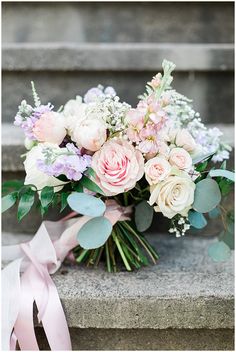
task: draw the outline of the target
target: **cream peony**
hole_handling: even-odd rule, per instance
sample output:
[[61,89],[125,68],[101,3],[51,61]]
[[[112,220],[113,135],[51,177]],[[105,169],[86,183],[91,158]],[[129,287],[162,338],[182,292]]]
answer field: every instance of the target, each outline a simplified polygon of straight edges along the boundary
[[167,160],[162,157],[154,157],[146,162],[144,167],[145,173],[145,177],[148,182],[150,185],[154,185],[163,180],[169,175],[171,170],[171,166],[169,162]]
[[54,112],[50,111],[45,113],[37,120],[33,129],[33,133],[35,137],[36,137],[38,141],[43,142],[56,143],[54,144],[60,145],[65,137],[66,135],[65,121],[61,114]]
[[169,141],[174,144],[178,147],[182,147],[183,148],[189,152],[194,152],[197,147],[197,145],[192,136],[186,129],[173,129],[168,132],[169,140]]
[[55,145],[48,143],[40,143],[29,151],[26,156],[26,161],[25,159],[24,164],[26,175],[24,183],[26,185],[32,185],[36,186],[37,189],[40,190],[46,186],[60,186],[54,188],[54,192],[56,192],[60,191],[63,187],[64,182],[63,182],[52,176],[48,176],[48,175],[38,170],[37,165],[37,160],[41,158],[42,158],[42,149],[46,146],[50,147],[51,148],[55,148]]
[[72,99],[68,101],[65,105],[63,110],[63,114],[65,118],[66,123],[66,127],[70,136],[73,137],[73,132],[76,126],[76,124],[80,122],[86,118],[86,114],[87,104],[86,104],[82,102],[82,98],[79,96],[77,96],[76,99]]
[[77,146],[82,147],[90,151],[94,152],[100,149],[101,147],[105,142],[107,138],[107,130],[106,125],[104,121],[99,119],[86,119],[77,124],[73,133],[73,140],[76,142]]
[[138,180],[141,179],[144,173],[144,160],[141,152],[135,149],[131,144],[126,141],[120,140],[108,140],[100,150],[93,155],[92,160],[92,167],[96,173],[97,177],[97,182],[107,196],[120,194],[133,188]]
[[181,170],[188,170],[191,168],[192,164],[192,159],[190,155],[185,149],[181,148],[174,148],[170,151],[169,158],[169,162],[172,166],[176,166],[177,167]]
[[183,216],[187,216],[188,212],[192,205],[194,200],[194,196],[195,184],[191,179],[185,172],[181,172],[181,176],[173,175],[168,176],[165,180],[155,186],[151,186],[151,195],[149,201],[149,205],[158,204],[154,208],[155,212],[160,212],[166,217],[172,219],[176,214],[180,214]]

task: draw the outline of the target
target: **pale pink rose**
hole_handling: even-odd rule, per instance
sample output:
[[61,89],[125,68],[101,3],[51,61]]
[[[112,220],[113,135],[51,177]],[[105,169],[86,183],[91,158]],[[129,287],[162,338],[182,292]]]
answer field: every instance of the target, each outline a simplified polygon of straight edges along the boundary
[[78,146],[94,152],[100,149],[101,147],[105,142],[107,138],[107,129],[104,121],[99,119],[85,119],[77,124],[73,133],[73,141],[75,141],[77,145]]
[[170,151],[169,158],[169,162],[172,166],[176,166],[177,167],[181,170],[188,170],[191,168],[192,164],[192,159],[190,155],[185,149],[181,148],[174,148]]
[[95,180],[107,196],[115,195],[126,192],[134,187],[137,181],[142,178],[144,171],[144,160],[142,154],[126,141],[122,140],[109,140],[103,145],[101,149],[94,154],[92,158],[92,167],[96,173],[97,179]]
[[152,159],[151,159],[146,162],[144,167],[145,173],[145,177],[148,182],[150,185],[154,185],[163,180],[169,175],[171,170],[171,166],[169,162],[165,159],[162,157],[156,157]]
[[35,125],[33,129],[34,136],[36,137],[38,141],[43,142],[56,143],[54,144],[60,145],[65,137],[66,135],[65,121],[63,117],[58,113],[50,111],[43,114],[42,115],[39,120],[35,123]]
[[127,116],[127,121],[129,126],[127,130],[127,135],[130,141],[135,142],[135,143],[140,141],[140,137],[139,134],[144,125],[144,116],[142,112],[141,112],[137,109],[132,109],[128,111]]

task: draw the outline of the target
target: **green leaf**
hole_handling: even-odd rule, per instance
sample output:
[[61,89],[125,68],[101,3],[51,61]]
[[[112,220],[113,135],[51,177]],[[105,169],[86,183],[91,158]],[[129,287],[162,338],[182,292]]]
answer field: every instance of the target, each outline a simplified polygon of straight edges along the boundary
[[54,195],[54,188],[52,187],[47,186],[43,188],[40,195],[40,200],[43,208],[47,208],[49,206],[53,199]]
[[144,200],[138,204],[135,208],[135,222],[137,229],[141,232],[143,232],[147,230],[151,225],[153,218],[153,214],[154,212],[153,207],[152,207],[148,204],[146,200]]
[[96,174],[94,170],[90,167],[86,170],[86,175],[91,176],[95,179],[96,179]]
[[2,198],[2,207],[1,211],[2,213],[4,212],[13,206],[15,203],[16,202],[18,193],[16,192],[12,192],[14,193],[11,193],[7,195]]
[[5,190],[12,190],[10,189],[17,191],[15,190],[19,190],[24,184],[24,182],[23,181],[15,180],[11,180],[3,182],[2,187]]
[[68,196],[67,200],[68,204],[71,208],[73,210],[80,214],[89,216],[93,217],[97,217],[103,215],[106,209],[106,205],[105,204],[102,200],[91,195],[84,193],[80,193],[74,192]]
[[219,262],[220,261],[225,261],[229,259],[231,255],[231,251],[229,247],[223,241],[219,241],[214,243],[210,246],[209,245],[208,252],[209,256],[215,261]]
[[98,217],[96,217],[92,219],[91,219],[82,226],[78,233],[77,238],[78,241],[80,246],[85,249],[93,249],[101,247],[107,240],[109,237],[112,231],[112,225],[110,221],[106,218],[102,216]]
[[202,180],[196,184],[196,187],[194,195],[194,201],[193,206],[192,206],[194,210],[200,213],[206,213],[212,210],[213,209],[220,203],[221,199],[221,193],[218,185],[216,181],[210,178],[205,178],[207,179]]
[[221,178],[220,182],[218,182],[218,184],[220,188],[221,192],[223,196],[227,195],[231,191],[233,183],[233,182],[228,179],[224,178]]
[[61,193],[61,206],[60,213],[65,209],[68,204],[67,199],[69,195],[69,193]]
[[201,229],[205,227],[207,225],[207,221],[205,217],[201,213],[194,211],[190,210],[188,214],[188,218],[191,225],[192,226],[197,229]]
[[221,232],[220,237],[219,235],[219,240],[224,242],[231,250],[234,250],[234,233],[231,232],[227,230],[228,231],[225,231]]
[[28,190],[28,191],[24,193],[23,194],[21,197],[19,202],[17,215],[18,221],[21,221],[24,216],[29,212],[31,208],[34,203],[35,196],[35,192],[33,190],[29,189]]
[[208,164],[208,161],[204,161],[206,162],[200,163],[196,166],[196,171],[201,172],[203,172],[206,168]]
[[104,195],[104,193],[98,185],[90,179],[88,177],[84,176],[83,177],[80,181],[80,182],[83,186],[84,187],[89,190],[93,192],[98,193]]
[[73,188],[76,192],[83,193],[83,187],[81,183],[75,183],[77,184],[73,184]]
[[215,170],[210,170],[209,175],[212,177],[218,177],[218,176],[226,178],[232,181],[233,182],[235,182],[235,173],[227,170],[217,169]]

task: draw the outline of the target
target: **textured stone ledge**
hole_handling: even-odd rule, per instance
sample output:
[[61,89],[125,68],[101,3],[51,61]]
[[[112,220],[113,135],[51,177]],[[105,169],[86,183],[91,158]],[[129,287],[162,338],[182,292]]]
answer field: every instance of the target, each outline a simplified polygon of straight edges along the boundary
[[[22,130],[18,128],[12,124],[4,123],[2,126],[2,171],[24,171],[23,163],[23,159],[19,156],[25,153],[24,140],[24,136]],[[222,131],[224,135],[223,140],[233,146],[234,144],[234,124],[218,124],[216,125],[207,125],[210,127],[214,126],[219,127]]]
[[204,71],[227,70],[233,70],[234,65],[233,44],[167,44],[145,43],[112,43],[108,44],[102,43],[77,44],[59,43],[11,43],[3,45],[2,62],[2,67],[4,71],[29,71],[33,70],[40,71],[46,70],[53,71],[57,70],[68,71],[79,70],[86,71],[90,70],[95,71],[107,70],[112,71],[152,71],[159,70],[162,60],[166,58],[175,62],[177,71]]
[[[177,239],[169,235],[156,235],[149,235],[160,256],[159,263],[155,266],[146,267],[139,271],[128,273],[122,271],[116,274],[110,274],[104,271],[102,267],[96,270],[82,267],[63,267],[53,276],[65,310],[69,326],[76,328],[127,329],[221,329],[232,329],[234,322],[234,289],[233,256],[226,263],[214,263],[207,254],[208,247],[216,239],[208,239],[193,237],[189,237]],[[4,243],[16,243],[30,238],[30,236],[14,235],[5,233],[2,238]]]

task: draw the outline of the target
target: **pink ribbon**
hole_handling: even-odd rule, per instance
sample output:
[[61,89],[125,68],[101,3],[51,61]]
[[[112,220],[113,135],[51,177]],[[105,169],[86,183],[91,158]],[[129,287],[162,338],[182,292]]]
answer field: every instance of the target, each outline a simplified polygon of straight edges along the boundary
[[[5,261],[13,261],[2,270],[2,350],[15,350],[17,341],[18,341],[21,350],[39,350],[35,334],[33,320],[33,304],[35,301],[38,311],[38,319],[42,324],[50,346],[51,350],[70,350],[72,349],[69,331],[65,316],[56,287],[50,275],[54,273],[58,270],[65,258],[72,249],[78,245],[77,234],[79,230],[91,217],[85,216],[68,220],[69,216],[62,221],[54,222],[48,221],[44,221],[33,238],[28,242],[16,245],[2,247],[2,259]],[[104,215],[113,225],[118,221],[130,220],[131,207],[121,207],[113,200],[106,201],[106,211]]]

